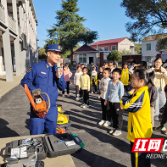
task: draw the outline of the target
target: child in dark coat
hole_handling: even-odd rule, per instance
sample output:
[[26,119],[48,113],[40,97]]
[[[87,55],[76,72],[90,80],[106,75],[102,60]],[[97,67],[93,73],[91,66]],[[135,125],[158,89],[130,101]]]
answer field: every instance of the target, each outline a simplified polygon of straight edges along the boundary
[[158,94],[157,89],[153,82],[154,81],[155,75],[155,74],[156,73],[153,72],[149,73],[149,78],[151,79],[152,83],[149,83],[148,85],[148,89],[150,101],[151,113],[151,117],[152,127],[154,127],[154,121],[155,111],[155,107],[157,96]]
[[[103,67],[101,67],[99,68],[98,79],[98,90],[99,88],[99,83],[100,85],[101,80],[103,77]],[[100,90],[99,90],[99,94],[100,94]],[[100,99],[100,96],[99,97]]]
[[[161,133],[167,135],[166,127],[164,126],[167,121],[167,99],[166,100],[166,103],[164,107],[164,110],[162,115],[162,119],[159,127],[154,127],[153,130],[161,130]],[[165,95],[166,97],[167,98],[167,84],[164,89],[165,93]]]

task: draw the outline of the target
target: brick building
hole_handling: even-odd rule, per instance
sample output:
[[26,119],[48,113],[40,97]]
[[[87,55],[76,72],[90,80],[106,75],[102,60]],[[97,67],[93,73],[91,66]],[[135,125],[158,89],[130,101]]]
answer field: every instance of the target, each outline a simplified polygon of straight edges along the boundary
[[125,50],[130,51],[133,53],[134,53],[134,46],[135,44],[126,37],[123,38],[111,39],[110,40],[98,41],[92,44],[91,47],[98,50],[105,51],[110,51],[114,50],[121,51]]

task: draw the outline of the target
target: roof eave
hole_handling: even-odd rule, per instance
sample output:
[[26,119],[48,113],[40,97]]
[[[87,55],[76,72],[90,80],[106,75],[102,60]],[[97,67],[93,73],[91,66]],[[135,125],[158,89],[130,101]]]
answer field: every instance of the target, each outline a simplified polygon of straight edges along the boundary
[[38,23],[37,16],[35,10],[34,5],[32,0],[29,1],[31,2],[34,14],[36,23]]
[[99,51],[76,51],[73,53],[99,53]]

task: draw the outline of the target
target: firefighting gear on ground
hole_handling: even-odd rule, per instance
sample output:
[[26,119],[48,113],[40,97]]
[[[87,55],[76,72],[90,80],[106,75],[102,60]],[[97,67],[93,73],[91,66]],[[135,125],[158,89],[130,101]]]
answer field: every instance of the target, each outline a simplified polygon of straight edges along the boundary
[[71,124],[69,118],[70,114],[66,111],[63,109],[62,105],[57,105],[58,113],[57,125],[62,128],[67,130],[67,128],[68,130],[70,125],[71,127]]
[[82,141],[77,134],[67,133],[62,133],[64,134],[49,135],[51,134],[46,135],[43,137],[28,138],[14,141],[11,142],[6,144],[5,151],[5,156],[8,158],[5,158],[5,164],[3,164],[3,167],[44,167],[44,162],[40,160],[43,160],[47,158],[52,158],[56,158],[55,157],[64,155],[71,154],[78,152],[83,148],[85,147],[85,145]]

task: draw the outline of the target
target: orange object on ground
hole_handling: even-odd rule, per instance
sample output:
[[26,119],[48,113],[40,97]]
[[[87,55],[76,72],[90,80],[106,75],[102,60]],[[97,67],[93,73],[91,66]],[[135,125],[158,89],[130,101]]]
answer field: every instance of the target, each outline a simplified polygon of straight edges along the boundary
[[[46,113],[47,114],[50,107],[50,101],[49,97],[46,93],[42,93],[40,89],[33,90],[32,95],[31,92],[29,90],[28,86],[26,84],[24,85],[25,91],[25,92],[32,106],[34,111],[39,118],[45,118]],[[48,99],[48,103],[43,99],[42,94],[46,95],[46,96]],[[40,99],[38,100],[40,100],[39,103],[35,103],[36,100]]]
[[57,126],[56,130],[56,134],[61,134],[66,133],[66,130],[58,126]]

